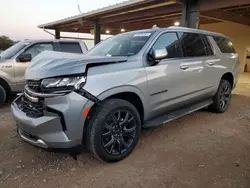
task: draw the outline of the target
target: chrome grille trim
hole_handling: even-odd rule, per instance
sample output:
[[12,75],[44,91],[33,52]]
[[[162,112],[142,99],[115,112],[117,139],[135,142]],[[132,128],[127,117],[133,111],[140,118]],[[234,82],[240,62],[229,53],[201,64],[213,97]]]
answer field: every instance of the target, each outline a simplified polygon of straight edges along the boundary
[[50,97],[61,96],[66,94],[67,93],[72,92],[70,91],[64,91],[64,93],[49,93],[51,94],[44,93],[40,93],[33,91],[26,85],[24,89],[24,93],[25,92],[31,96],[34,97],[46,98]]
[[40,90],[41,80],[27,80],[26,83],[27,86],[32,90],[36,92],[39,92]]

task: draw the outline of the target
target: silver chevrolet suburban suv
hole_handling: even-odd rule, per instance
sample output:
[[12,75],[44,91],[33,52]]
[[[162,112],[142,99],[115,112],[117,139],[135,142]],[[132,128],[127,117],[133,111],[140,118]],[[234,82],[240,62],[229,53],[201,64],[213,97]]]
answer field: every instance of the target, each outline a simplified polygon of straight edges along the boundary
[[169,28],[157,28],[130,32],[114,36],[97,45],[85,55],[76,55],[53,52],[43,52],[31,62],[25,74],[26,84],[23,94],[12,103],[11,107],[17,126],[20,137],[25,141],[36,146],[44,148],[70,148],[84,145],[93,155],[102,160],[110,162],[118,161],[126,157],[135,147],[139,139],[141,128],[152,127],[160,125],[187,114],[206,107],[217,113],[222,113],[227,110],[230,102],[231,92],[237,82],[239,63],[238,56],[234,50],[233,45],[227,37],[221,34],[198,30],[178,27]]
[[25,71],[28,66],[30,61],[39,54],[44,51],[57,51],[73,53],[80,53],[84,54],[88,51],[85,43],[79,40],[25,40],[17,43],[0,54],[0,107],[6,100],[7,96],[10,96],[11,93],[17,93],[22,91],[24,87],[25,83],[25,79],[24,77]]

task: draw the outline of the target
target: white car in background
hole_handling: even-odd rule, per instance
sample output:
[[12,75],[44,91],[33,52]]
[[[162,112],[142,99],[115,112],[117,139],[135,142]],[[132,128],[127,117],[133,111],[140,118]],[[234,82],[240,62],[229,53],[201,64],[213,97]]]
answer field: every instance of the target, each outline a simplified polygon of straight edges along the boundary
[[4,51],[0,55],[0,106],[6,101],[6,97],[12,93],[17,93],[22,91],[24,87],[25,83],[24,75],[27,67],[28,67],[30,61],[36,57],[39,54],[44,51],[53,51],[73,53],[83,54],[87,53],[88,50],[86,45],[83,41],[79,40],[25,40],[20,42],[19,42]]

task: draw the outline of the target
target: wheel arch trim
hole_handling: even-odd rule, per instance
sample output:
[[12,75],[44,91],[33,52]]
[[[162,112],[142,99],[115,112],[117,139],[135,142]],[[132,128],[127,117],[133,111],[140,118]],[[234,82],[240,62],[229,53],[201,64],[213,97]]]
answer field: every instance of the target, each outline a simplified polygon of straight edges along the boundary
[[[104,91],[97,96],[96,97],[101,101],[102,101],[112,96],[117,94],[124,93],[128,92],[136,94],[140,99],[142,103],[144,115],[144,118],[146,118],[148,112],[147,109],[148,109],[147,107],[148,105],[146,101],[146,98],[141,91],[137,88],[133,86],[126,85],[124,86],[120,86],[109,89]],[[93,101],[89,100],[85,105],[84,109],[85,108],[88,107],[88,106],[92,108],[95,104]]]
[[232,87],[232,89],[235,85],[235,78],[233,73],[231,72],[224,72],[222,76],[221,75],[221,79],[222,79],[228,76],[232,77],[232,80],[229,80],[227,79],[230,83]]

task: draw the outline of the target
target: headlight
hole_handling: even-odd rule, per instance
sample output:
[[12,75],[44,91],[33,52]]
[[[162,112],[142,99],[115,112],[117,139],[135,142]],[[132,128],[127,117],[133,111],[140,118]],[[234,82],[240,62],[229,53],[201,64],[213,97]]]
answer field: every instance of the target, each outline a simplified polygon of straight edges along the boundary
[[53,92],[54,91],[58,91],[69,90],[78,89],[85,84],[86,80],[86,77],[84,76],[80,76],[76,77],[72,77],[54,78],[44,79],[41,84],[41,88],[43,92],[44,91],[48,90]]

